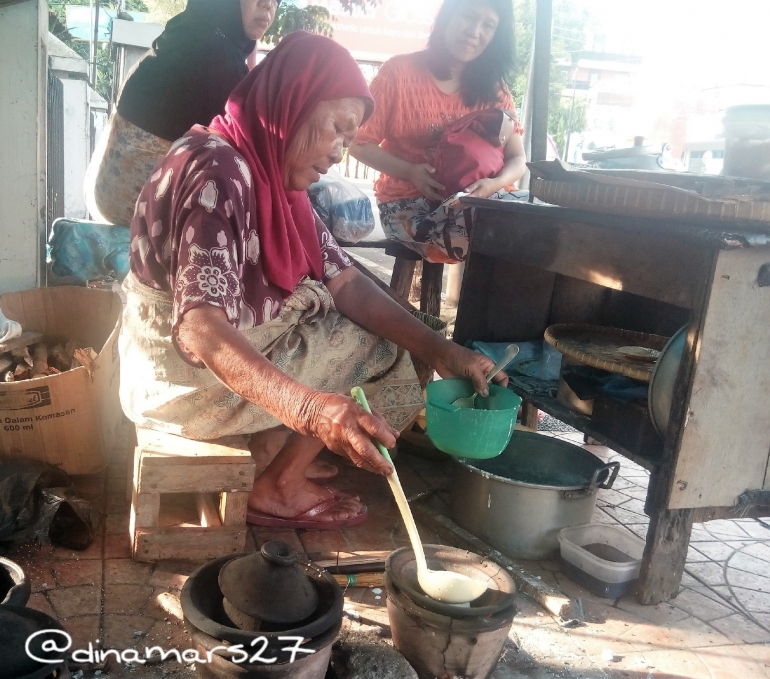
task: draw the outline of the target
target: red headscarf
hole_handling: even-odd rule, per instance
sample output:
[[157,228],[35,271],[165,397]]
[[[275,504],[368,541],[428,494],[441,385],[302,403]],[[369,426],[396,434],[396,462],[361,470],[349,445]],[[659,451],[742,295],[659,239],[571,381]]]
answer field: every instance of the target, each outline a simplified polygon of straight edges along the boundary
[[269,281],[290,293],[305,274],[321,281],[323,265],[313,211],[306,192],[287,191],[283,184],[287,148],[301,126],[321,102],[351,97],[363,97],[367,103],[364,121],[373,113],[374,104],[370,91],[358,65],[347,50],[333,40],[305,32],[297,32],[286,37],[234,90],[226,105],[226,113],[214,119],[210,127],[223,134],[244,157],[252,172],[258,214],[256,222],[261,242],[263,268]]

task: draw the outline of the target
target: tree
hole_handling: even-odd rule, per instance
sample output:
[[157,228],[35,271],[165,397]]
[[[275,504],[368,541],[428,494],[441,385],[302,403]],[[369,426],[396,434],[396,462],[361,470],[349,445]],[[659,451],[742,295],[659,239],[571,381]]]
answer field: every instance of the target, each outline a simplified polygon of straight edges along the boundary
[[[563,99],[562,94],[568,83],[569,67],[564,64],[572,64],[572,54],[585,48],[587,40],[587,26],[590,18],[588,11],[579,9],[573,0],[554,0],[549,98],[549,114],[548,129],[563,154],[566,144],[567,131],[578,132],[585,130],[586,120],[586,105],[579,101],[573,105],[572,99]],[[528,71],[533,45],[535,17],[535,0],[514,0],[516,24],[516,67],[509,82],[519,111],[526,91]]]
[[[74,5],[89,6],[89,0],[49,0],[49,30],[56,36],[87,61],[90,61],[90,43],[82,40],[74,40],[66,28],[66,5]],[[97,75],[97,92],[109,102],[111,98],[114,67],[114,62],[108,46],[99,44],[96,51]],[[122,0],[123,9],[130,11],[148,12],[148,8],[142,0]],[[120,3],[116,0],[102,0],[99,7],[117,10]]]
[[[331,37],[333,33],[331,22],[332,16],[326,8],[318,6],[298,7],[288,2],[283,2],[279,8],[274,22],[265,38],[266,43],[275,44],[285,35],[300,30],[310,31]],[[88,61],[90,57],[88,42],[73,40],[65,28],[65,5],[89,5],[89,0],[49,0],[49,30]],[[163,23],[185,9],[188,0],[123,0],[122,4],[124,10],[147,12],[152,20]],[[111,100],[114,61],[107,47],[101,45],[97,46],[97,92],[107,100]],[[339,0],[343,10],[351,13],[356,8],[365,10],[379,4],[381,0]],[[118,8],[121,0],[102,0],[101,7]]]

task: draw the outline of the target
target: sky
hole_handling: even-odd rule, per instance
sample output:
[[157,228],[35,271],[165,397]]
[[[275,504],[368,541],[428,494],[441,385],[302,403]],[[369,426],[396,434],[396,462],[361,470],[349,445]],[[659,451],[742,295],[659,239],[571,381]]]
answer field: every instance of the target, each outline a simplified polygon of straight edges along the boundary
[[770,86],[770,0],[574,0],[576,5],[587,8],[600,24],[607,36],[607,50],[634,53],[644,57],[646,70],[652,70],[669,87],[707,87],[741,82]]

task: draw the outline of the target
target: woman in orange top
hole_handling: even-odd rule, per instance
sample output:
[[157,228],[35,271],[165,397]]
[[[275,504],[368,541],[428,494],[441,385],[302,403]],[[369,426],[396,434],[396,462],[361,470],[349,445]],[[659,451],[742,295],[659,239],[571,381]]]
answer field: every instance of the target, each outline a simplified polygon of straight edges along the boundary
[[521,127],[516,119],[514,103],[504,79],[514,63],[512,0],[445,0],[436,19],[426,51],[394,57],[383,65],[370,88],[376,103],[375,114],[361,129],[349,152],[356,158],[382,173],[375,187],[383,228],[388,238],[399,241],[431,262],[456,263],[465,259],[468,248],[468,229],[473,219],[473,210],[460,208],[455,195],[445,200],[444,187],[434,178],[433,154],[446,129],[454,122],[475,111],[492,108],[505,109],[513,119],[514,129],[504,148],[505,165],[496,177],[477,180],[465,192],[479,198],[506,198],[526,169]]

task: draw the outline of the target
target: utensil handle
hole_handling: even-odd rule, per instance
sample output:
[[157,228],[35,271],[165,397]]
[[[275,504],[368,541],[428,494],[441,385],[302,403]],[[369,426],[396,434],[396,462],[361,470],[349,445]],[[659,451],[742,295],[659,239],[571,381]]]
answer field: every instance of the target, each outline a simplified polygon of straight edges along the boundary
[[512,344],[507,347],[502,357],[493,367],[487,377],[487,384],[491,383],[492,379],[512,361],[520,351],[518,345]]
[[[352,388],[351,393],[352,398],[362,406],[367,413],[372,414],[372,412],[365,395],[361,387],[356,387]],[[384,458],[393,466],[393,462],[387,450],[382,444],[375,440],[371,440],[375,445]]]

